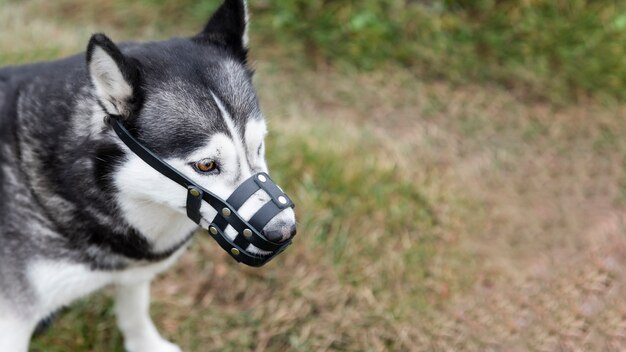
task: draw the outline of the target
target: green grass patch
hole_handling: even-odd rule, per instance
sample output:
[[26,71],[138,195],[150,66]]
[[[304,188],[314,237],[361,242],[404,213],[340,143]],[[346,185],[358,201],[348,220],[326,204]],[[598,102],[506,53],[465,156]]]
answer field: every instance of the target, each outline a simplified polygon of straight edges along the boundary
[[[445,79],[461,83],[478,81],[498,84],[513,90],[520,96],[545,99],[559,104],[591,96],[602,99],[626,101],[626,66],[622,63],[626,54],[626,3],[613,0],[588,0],[560,1],[542,0],[522,2],[515,0],[491,1],[440,0],[425,2],[390,0],[379,1],[269,0],[265,1],[251,1],[253,48],[255,54],[307,62],[316,67],[334,66],[371,70],[390,65],[406,66],[422,78]],[[76,26],[88,24],[98,30],[112,28],[121,33],[121,39],[136,39],[149,33],[151,38],[175,35],[190,35],[200,30],[210,14],[219,5],[219,1],[183,0],[114,0],[106,2],[82,2],[63,0],[47,3],[31,0],[25,6],[65,25]],[[19,62],[32,56],[23,57],[0,52],[0,62]],[[18,3],[10,0],[1,0],[11,5]]]
[[121,334],[112,323],[115,319],[113,309],[112,299],[105,294],[99,294],[74,304],[71,309],[69,309],[60,313],[59,318],[55,321],[50,329],[46,331],[39,337],[34,339],[30,347],[30,351],[37,352],[93,351],[124,352]]
[[626,97],[626,66],[622,64],[626,53],[626,4],[614,0],[594,1],[557,1],[545,0],[522,2],[514,0],[494,1],[489,0],[473,1],[456,0],[432,1],[426,4],[393,0],[379,1],[309,1],[274,0],[268,2],[266,11],[262,11],[256,29],[269,38],[277,38],[287,47],[297,46],[312,62],[343,63],[366,69],[373,69],[392,62],[413,68],[423,77],[445,78],[461,82],[471,81],[494,82],[514,89],[526,96],[546,98],[554,102],[562,102],[588,95],[616,98],[623,101]]
[[[316,244],[331,249],[332,261],[344,268],[357,268],[380,259],[380,249],[397,243],[403,236],[411,237],[416,247],[429,236],[432,228],[436,223],[436,217],[430,203],[420,191],[419,186],[404,178],[400,170],[382,165],[376,153],[377,145],[366,138],[361,138],[350,142],[333,131],[334,126],[323,125],[308,131],[306,135],[270,136],[268,154],[269,162],[278,173],[281,184],[296,194],[302,203],[299,218],[305,232],[314,236]],[[412,246],[404,250],[410,252],[416,249]]]

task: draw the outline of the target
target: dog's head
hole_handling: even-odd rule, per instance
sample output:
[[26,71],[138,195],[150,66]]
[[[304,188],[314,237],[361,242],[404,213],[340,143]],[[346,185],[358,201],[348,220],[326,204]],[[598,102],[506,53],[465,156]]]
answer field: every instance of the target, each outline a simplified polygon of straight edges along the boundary
[[[226,0],[213,15],[204,29],[194,37],[173,39],[163,42],[117,45],[101,33],[94,35],[89,42],[87,53],[88,70],[102,114],[119,115],[135,138],[193,181],[225,200],[242,182],[258,172],[267,172],[264,141],[267,129],[252,82],[252,74],[247,65],[247,38],[248,18],[246,2],[242,0]],[[128,221],[151,239],[155,248],[164,250],[181,240],[179,234],[192,231],[194,225],[186,216],[185,209],[187,192],[184,188],[160,174],[119,143],[123,156],[112,177],[118,203]],[[263,229],[264,236],[274,242],[286,241],[295,234],[295,217],[292,209],[288,207],[271,220]],[[251,216],[270,199],[264,192],[258,192],[243,205],[239,212],[244,218]],[[216,215],[216,210],[203,203],[201,210],[203,217],[209,221]],[[226,228],[226,235],[232,238],[236,235],[232,228]],[[263,252],[251,246],[245,250],[255,254]]]

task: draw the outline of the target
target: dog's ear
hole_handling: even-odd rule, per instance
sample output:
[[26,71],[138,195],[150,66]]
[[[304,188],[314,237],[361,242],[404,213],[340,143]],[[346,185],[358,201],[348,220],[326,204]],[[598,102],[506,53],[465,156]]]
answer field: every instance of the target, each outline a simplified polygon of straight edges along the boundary
[[240,60],[245,63],[247,59],[248,41],[248,22],[249,18],[247,0],[225,0],[212,16],[202,31],[192,39],[199,43],[216,45],[225,48],[235,55]]
[[127,118],[138,108],[140,93],[140,73],[138,61],[124,56],[120,50],[108,37],[103,34],[94,34],[90,39],[87,50],[87,65],[91,81],[95,87],[98,100],[107,113]]

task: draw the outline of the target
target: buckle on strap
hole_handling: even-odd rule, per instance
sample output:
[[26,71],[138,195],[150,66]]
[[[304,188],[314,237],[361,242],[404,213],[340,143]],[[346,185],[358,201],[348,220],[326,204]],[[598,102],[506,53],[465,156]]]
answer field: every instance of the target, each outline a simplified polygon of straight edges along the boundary
[[203,194],[202,190],[197,188],[193,186],[188,186],[188,194],[187,198],[186,205],[187,216],[196,223],[200,223],[202,216],[200,210],[202,203],[202,198]]

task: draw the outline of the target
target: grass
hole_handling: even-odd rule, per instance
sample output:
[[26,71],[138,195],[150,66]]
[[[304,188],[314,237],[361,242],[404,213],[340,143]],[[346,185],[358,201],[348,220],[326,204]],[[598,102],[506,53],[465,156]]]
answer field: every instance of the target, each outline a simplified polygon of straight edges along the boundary
[[[249,2],[255,18],[252,25],[256,41],[262,47],[272,47],[264,53],[279,58],[291,57],[318,69],[331,67],[349,70],[377,70],[392,64],[408,68],[408,72],[424,79],[443,79],[460,84],[470,81],[497,85],[510,90],[523,99],[533,99],[559,105],[590,100],[623,103],[626,96],[626,72],[622,60],[626,53],[626,4],[616,0],[530,1],[505,0],[495,1],[435,0],[422,2],[393,0],[334,1],[318,0],[264,0]],[[198,0],[118,0],[94,2],[60,0],[50,4],[38,3],[36,10],[50,14],[45,22],[63,26],[62,22],[49,19],[62,19],[70,25],[79,21],[85,26],[70,36],[82,35],[92,29],[108,26],[121,39],[166,36],[200,28],[205,18],[216,6],[218,2]],[[37,51],[18,52],[28,57],[13,57],[16,53],[0,53],[11,61],[56,56],[63,44],[44,40]],[[18,35],[32,34],[32,29]],[[41,38],[27,38],[37,41]]]
[[[367,72],[326,68],[314,72],[275,53],[276,46],[253,47],[257,86],[272,131],[268,139],[268,158],[273,177],[294,196],[300,228],[293,247],[266,268],[258,270],[238,266],[209,239],[199,238],[176,266],[155,282],[152,313],[162,333],[188,351],[347,351],[620,350],[626,349],[624,290],[626,255],[624,207],[626,176],[626,109],[619,104],[581,103],[559,106],[520,99],[518,94],[488,85],[421,80],[410,70],[394,67]],[[51,58],[82,51],[92,31],[105,31],[117,39],[155,38],[192,33],[201,21],[199,15],[184,23],[171,20],[183,17],[164,0],[165,12],[153,11],[154,1],[140,1],[129,7],[122,1],[90,3],[28,1],[19,3],[0,0],[0,63],[6,64]],[[60,316],[50,330],[33,341],[32,351],[122,351],[122,342],[114,321],[109,290],[77,303]],[[263,39],[253,32],[253,43]]]
[[268,0],[259,5],[261,32],[273,40],[279,39],[289,48],[300,48],[304,58],[318,67],[343,65],[356,66],[362,69],[376,69],[390,62],[403,65],[422,78],[443,78],[457,82],[478,81],[501,85],[526,98],[545,100],[559,104],[590,98],[624,101],[624,89],[626,85],[626,72],[623,67],[626,38],[626,4],[612,0],[585,0],[563,1],[541,0],[528,1],[508,0],[437,0],[429,1],[367,0],[359,1],[289,0]]

